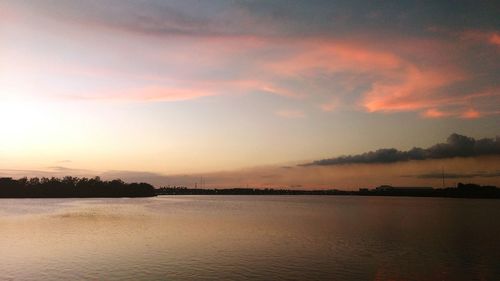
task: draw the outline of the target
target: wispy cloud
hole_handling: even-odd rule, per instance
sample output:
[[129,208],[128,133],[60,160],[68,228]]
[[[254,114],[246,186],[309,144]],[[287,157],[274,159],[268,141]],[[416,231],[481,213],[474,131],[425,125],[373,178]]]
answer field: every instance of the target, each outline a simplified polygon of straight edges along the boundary
[[320,105],[320,108],[325,112],[331,112],[335,110],[341,106],[340,103],[339,98],[332,98],[331,100],[324,103]]
[[483,44],[489,44],[495,46],[500,47],[500,31],[496,31],[474,30],[467,30],[462,32],[458,33],[461,40],[468,42]]
[[430,108],[423,112],[422,115],[423,116],[427,118],[440,118],[445,117],[450,115],[450,113],[442,111],[438,109],[432,108]]
[[295,119],[293,118],[302,118],[306,117],[305,113],[303,111],[299,110],[286,109],[284,110],[279,110],[275,112],[275,116],[276,115],[280,117],[287,118]]
[[[332,25],[328,19],[340,18],[326,11],[340,11],[350,5],[324,3],[323,6],[339,5],[339,9],[331,9],[302,4],[286,8],[275,3],[258,3],[215,1],[208,3],[177,1],[168,2],[154,1],[135,2],[67,1],[60,4],[49,0],[26,4],[13,2],[6,6],[7,14],[18,13],[37,24],[36,18],[51,19],[43,22],[55,34],[63,27],[70,42],[80,42],[73,50],[85,49],[95,61],[89,62],[68,55],[61,59],[61,52],[24,50],[7,62],[15,73],[22,73],[23,80],[32,79],[45,87],[36,93],[78,99],[148,101],[177,101],[229,94],[264,92],[291,98],[301,98],[327,112],[344,106],[372,113],[414,112],[426,118],[478,118],[493,114],[500,103],[500,93],[496,85],[498,68],[495,63],[498,53],[494,48],[481,49],[479,55],[475,43],[500,46],[500,33],[493,28],[469,27],[465,32],[436,18],[427,32],[441,32],[448,35],[439,38],[408,28],[407,33],[384,21],[380,14],[399,14],[392,10],[372,12],[374,7],[368,4],[358,7],[359,15],[355,13]],[[410,20],[419,27],[429,13],[415,6]],[[72,90],[59,83],[47,83],[40,70],[60,80],[71,81]],[[301,12],[313,12],[324,20],[312,21]],[[73,46],[61,38],[57,38],[59,46]],[[354,23],[364,23],[365,30],[356,29]],[[480,4],[486,7],[484,17],[491,17],[487,4]],[[43,55],[47,60],[36,63],[36,59]],[[486,62],[478,56],[494,58]],[[490,95],[474,95],[488,90]],[[276,20],[273,11],[281,15]],[[134,44],[122,44],[127,40]]]

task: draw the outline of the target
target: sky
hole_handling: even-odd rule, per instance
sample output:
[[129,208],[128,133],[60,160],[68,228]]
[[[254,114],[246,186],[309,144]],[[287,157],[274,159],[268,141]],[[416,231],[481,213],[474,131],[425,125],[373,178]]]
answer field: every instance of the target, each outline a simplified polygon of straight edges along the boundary
[[[13,177],[78,175],[146,181],[158,185],[200,185],[203,176],[204,187],[354,188],[384,184],[420,186],[440,186],[444,169],[449,186],[459,181],[500,185],[500,30],[500,5],[494,1],[288,1],[216,0],[210,1],[104,0],[68,1],[34,0],[18,1],[0,0],[0,175]],[[414,147],[423,148],[416,157],[409,151]],[[398,154],[388,160],[381,155]]]

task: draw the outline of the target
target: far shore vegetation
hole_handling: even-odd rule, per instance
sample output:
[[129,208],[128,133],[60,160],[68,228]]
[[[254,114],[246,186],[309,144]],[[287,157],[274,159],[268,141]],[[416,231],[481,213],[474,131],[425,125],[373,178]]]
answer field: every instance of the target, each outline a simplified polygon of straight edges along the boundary
[[329,189],[313,190],[279,189],[267,188],[263,189],[245,188],[208,189],[180,187],[164,187],[157,190],[157,195],[350,195],[355,196],[359,195],[364,196],[400,196],[423,197],[442,197],[465,198],[500,198],[500,189],[495,186],[482,186],[475,184],[468,183],[468,184],[459,183],[456,187],[439,188],[423,187],[396,187],[387,185],[383,185],[373,189],[365,188],[361,188],[357,190],[350,190]]
[[156,191],[154,187],[147,183],[126,183],[119,179],[112,180],[108,181],[102,180],[98,177],[90,178],[82,178],[68,176],[61,178],[57,178],[53,177],[49,178],[25,178],[16,179],[4,177],[0,179],[0,198],[78,198],[101,197],[145,197],[156,196]]
[[373,189],[363,188],[353,191],[335,189],[305,190],[274,188],[259,189],[255,188],[215,188],[207,189],[172,186],[157,188],[147,183],[127,183],[119,179],[109,180],[103,180],[99,177],[90,178],[82,177],[82,178],[67,176],[62,178],[54,178],[39,177],[14,179],[9,177],[0,178],[0,198],[85,198],[108,197],[150,197],[160,195],[351,195],[374,196],[398,196],[431,197],[478,198],[500,198],[500,189],[495,186],[482,186],[470,183],[466,184],[460,183],[455,187],[438,188],[424,187],[396,187],[385,185]]

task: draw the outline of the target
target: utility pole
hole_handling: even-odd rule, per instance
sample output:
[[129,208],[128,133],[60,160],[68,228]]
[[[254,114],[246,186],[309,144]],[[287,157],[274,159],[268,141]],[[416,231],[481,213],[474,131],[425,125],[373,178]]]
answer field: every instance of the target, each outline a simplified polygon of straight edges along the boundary
[[444,169],[444,165],[442,168],[442,187],[444,190],[445,186],[445,180]]

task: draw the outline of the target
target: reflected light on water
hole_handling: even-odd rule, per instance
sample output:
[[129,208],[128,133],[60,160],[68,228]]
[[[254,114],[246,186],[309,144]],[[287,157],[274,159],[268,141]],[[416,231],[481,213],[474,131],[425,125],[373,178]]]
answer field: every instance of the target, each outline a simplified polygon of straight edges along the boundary
[[70,279],[127,280],[191,280],[195,279],[212,280],[228,279],[247,280],[279,279],[300,280],[494,280],[500,273],[494,262],[499,260],[498,230],[493,227],[493,218],[500,215],[498,201],[415,198],[388,198],[288,196],[198,196],[127,199],[21,199],[3,200],[0,209],[0,267],[4,278],[18,280],[66,280]]

